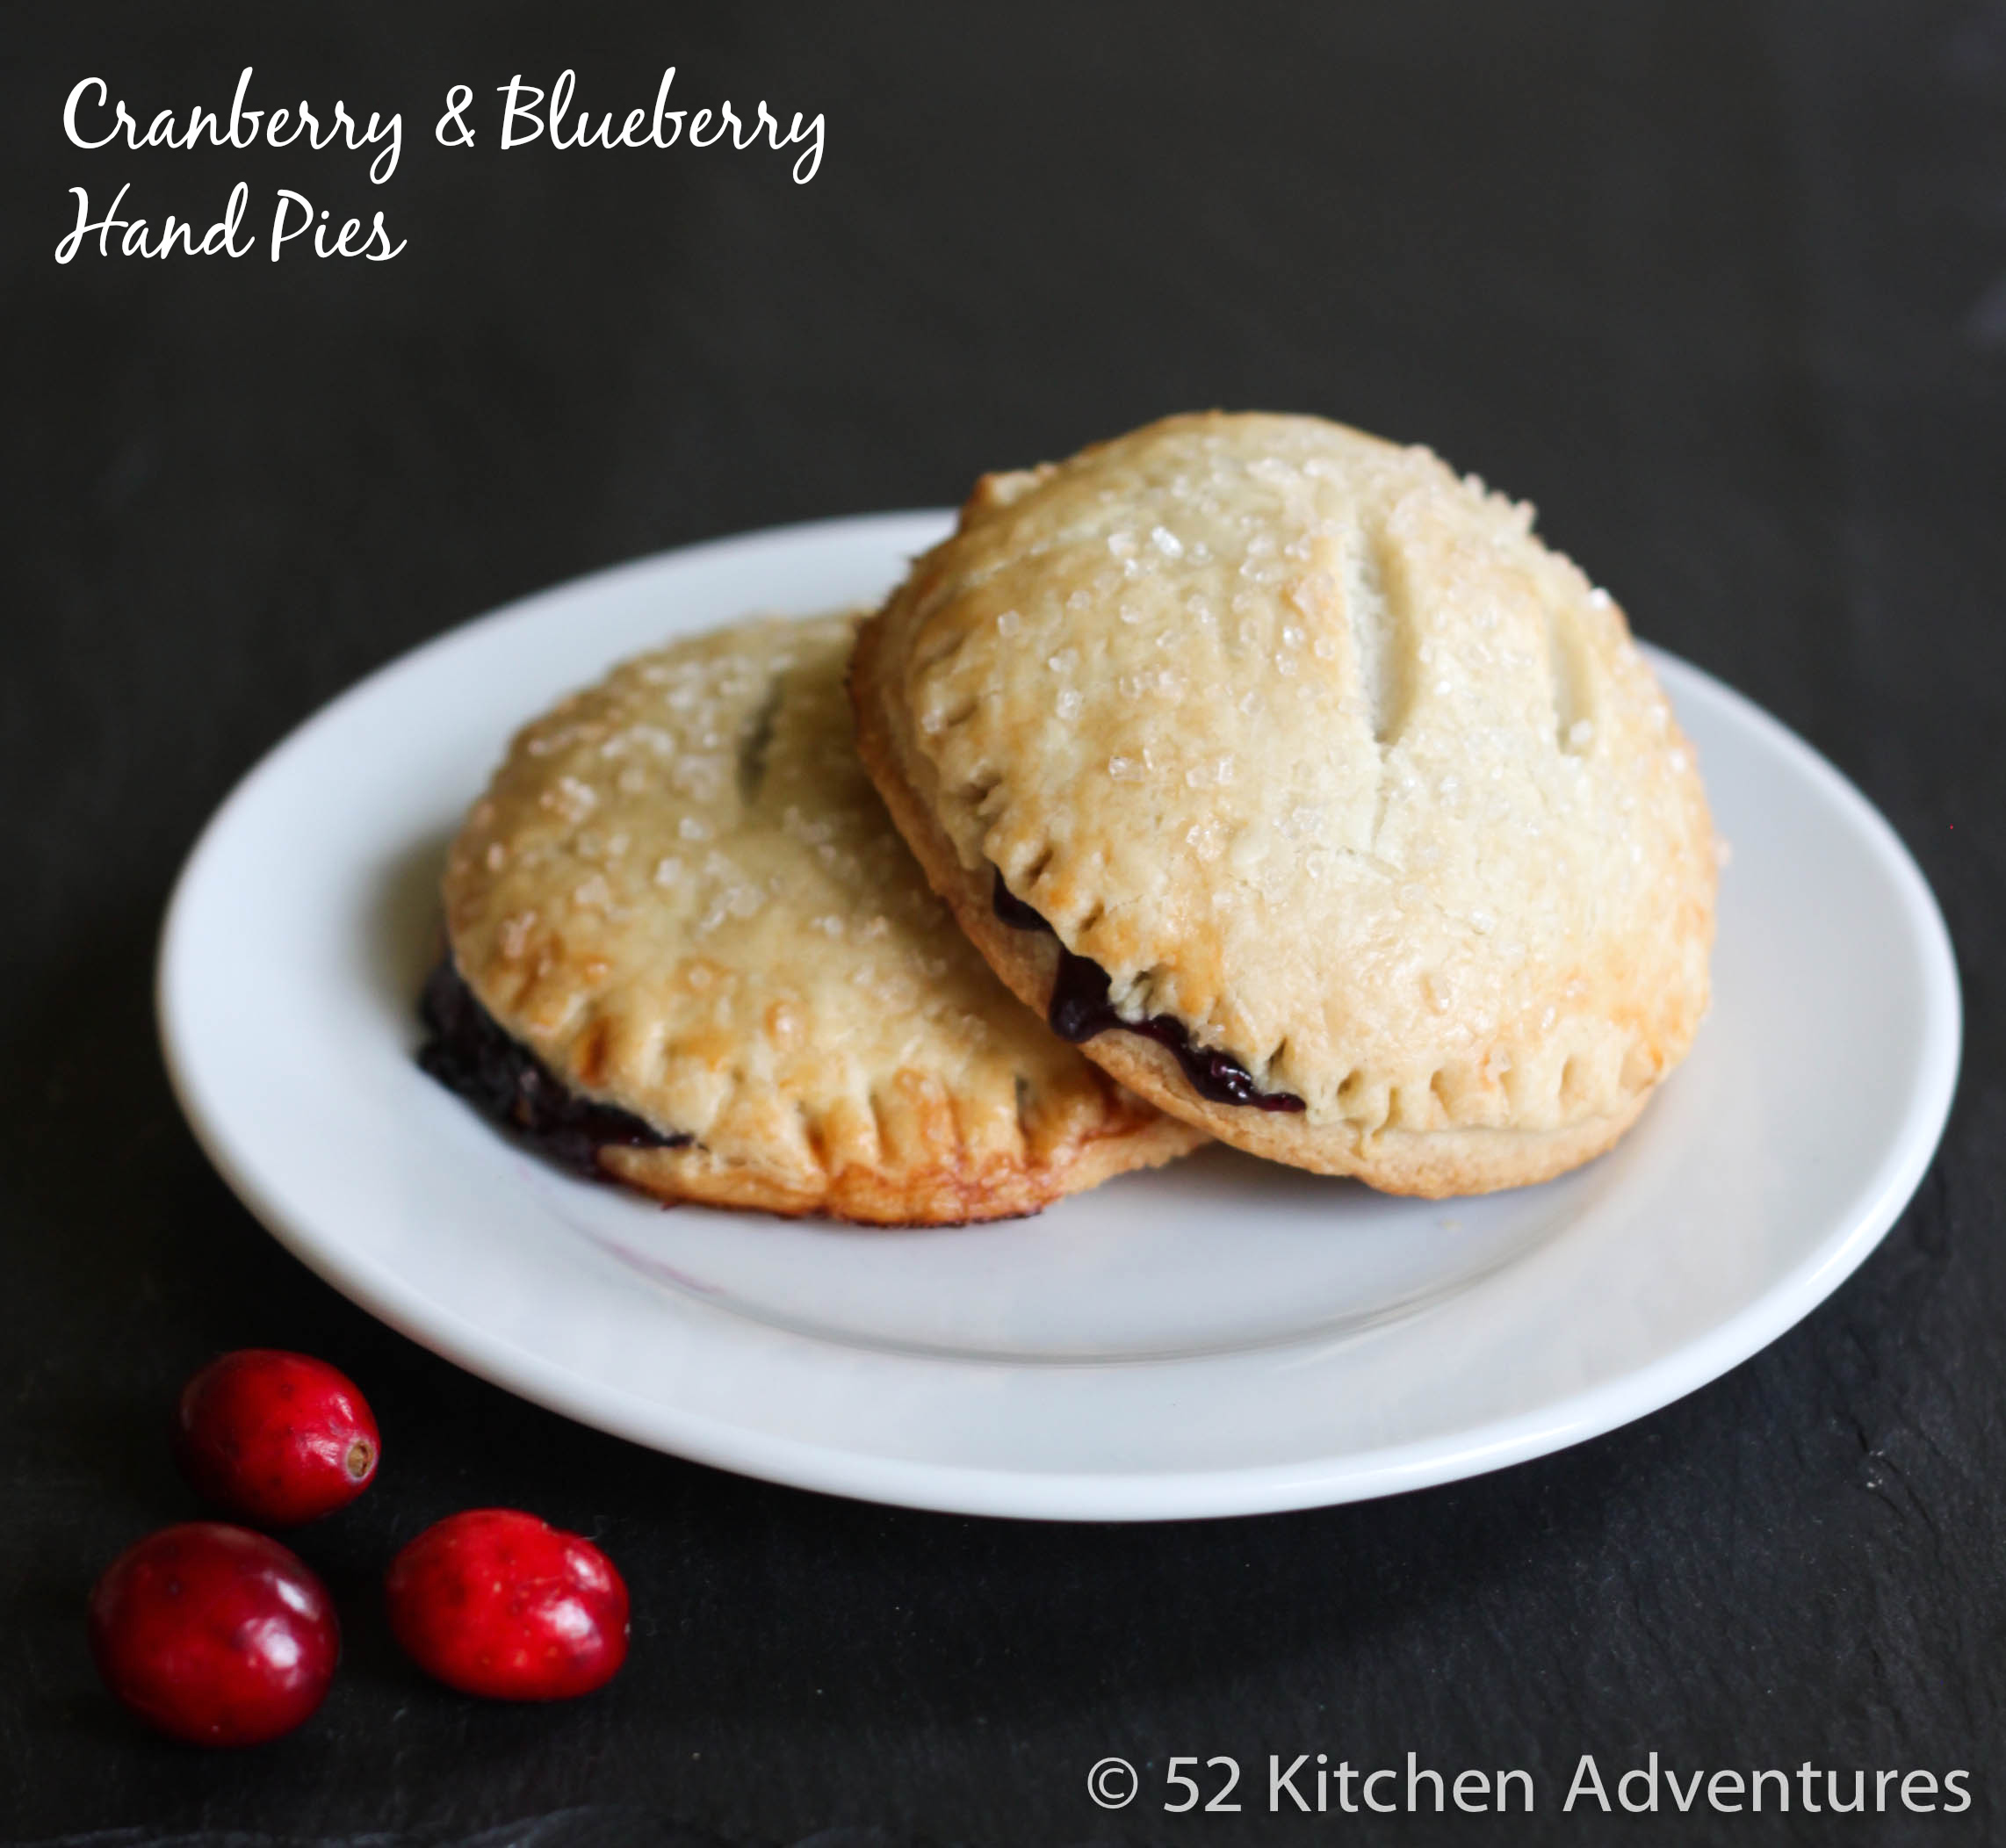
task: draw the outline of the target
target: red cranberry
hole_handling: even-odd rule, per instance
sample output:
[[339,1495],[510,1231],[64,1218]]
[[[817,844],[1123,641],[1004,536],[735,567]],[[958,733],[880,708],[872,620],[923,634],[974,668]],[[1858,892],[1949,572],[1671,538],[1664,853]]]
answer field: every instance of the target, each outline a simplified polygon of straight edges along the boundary
[[240,1746],[262,1743],[295,1729],[318,1708],[329,1686],[340,1655],[339,1628],[332,1601],[319,1578],[293,1553],[266,1536],[220,1523],[198,1522],[162,1528],[131,1547],[105,1570],[90,1594],[89,1638],[98,1671],[115,1698],[139,1717],[171,1737],[204,1745]]
[[179,1400],[174,1433],[177,1459],[184,1476],[199,1494],[241,1518],[270,1526],[291,1527],[317,1519],[355,1498],[375,1475],[381,1447],[376,1421],[358,1389],[338,1370],[309,1356],[274,1350],[248,1349],[222,1355],[188,1381]]
[[543,1701],[580,1695],[604,1685],[624,1662],[628,1642],[629,1598],[624,1583],[610,1560],[592,1543],[519,1511],[484,1508],[458,1513],[436,1524],[407,1545],[393,1560],[385,1580],[391,1627],[399,1642],[423,1670],[460,1691],[500,1699]]

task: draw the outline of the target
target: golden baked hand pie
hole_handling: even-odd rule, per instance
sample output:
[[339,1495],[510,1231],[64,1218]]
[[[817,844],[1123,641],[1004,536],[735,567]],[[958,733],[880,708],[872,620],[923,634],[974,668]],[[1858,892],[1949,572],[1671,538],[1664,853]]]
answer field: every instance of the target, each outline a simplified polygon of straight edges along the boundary
[[1022,1214],[1120,1173],[1173,1159],[1205,1138],[1141,1101],[1046,1029],[985,967],[928,888],[858,763],[844,681],[852,619],[754,622],[633,660],[523,731],[451,850],[444,890],[451,956],[427,991],[427,1068],[566,1160],[665,1197],[889,1224],[943,1224]]
[[1173,418],[1039,469],[984,478],[950,538],[925,556],[861,637],[852,677],[862,756],[903,834],[991,967],[1126,1086],[1219,1137],[1263,1156],[1422,1195],[1481,1191],[1546,1179],[1607,1148],[1688,1048],[1706,1007],[1717,868],[1695,758],[1616,606],[1530,533],[1532,512],[1455,475],[1434,456],[1310,417],[1210,414]]

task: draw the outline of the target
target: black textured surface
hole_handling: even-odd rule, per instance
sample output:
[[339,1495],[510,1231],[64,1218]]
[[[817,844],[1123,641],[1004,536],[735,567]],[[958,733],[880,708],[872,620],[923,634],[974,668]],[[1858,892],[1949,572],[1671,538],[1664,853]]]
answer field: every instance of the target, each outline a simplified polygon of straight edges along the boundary
[[[980,1844],[1390,1840],[1979,1841],[2006,1837],[2006,1244],[2000,920],[2006,913],[2006,12],[1994,5],[1817,0],[1006,8],[750,6],[116,7],[18,6],[5,21],[0,727],[4,1104],[0,1104],[0,1838],[15,1842]],[[514,1402],[393,1336],[310,1277],[255,1225],[204,1162],[170,1103],[151,1036],[148,961],[170,877],[206,813],[262,749],[366,669],[491,603],[608,561],[751,524],[951,499],[980,467],[1050,456],[1166,409],[1215,403],[1318,409],[1438,449],[1541,505],[1543,530],[1620,593],[1642,632],[1730,680],[1810,738],[1882,805],[1931,877],[1959,945],[1969,1021],[1964,1084],[1940,1161],[1880,1252],[1812,1318],[1732,1375],[1630,1429],[1497,1476],[1367,1506],[1215,1525],[1077,1531],[906,1514],[757,1485],[631,1448]],[[244,1757],[200,1757],[137,1734],[92,1683],[81,1610],[94,1570],[141,1531],[189,1512],[162,1433],[177,1383],[213,1352],[250,1342],[321,1353],[366,1385],[386,1433],[379,1484],[299,1543],[344,1600],[349,1661],[323,1714],[292,1742]],[[559,1711],[494,1709],[424,1685],[394,1657],[371,1589],[394,1541],[458,1505],[517,1502],[598,1536],[628,1573],[639,1611],[631,1664],[604,1695]],[[827,155],[807,187],[747,155],[443,152],[429,139],[446,86],[576,69],[595,107],[646,106],[665,61],[688,93],[827,111]],[[1543,1807],[1531,1820],[1266,1816],[1094,1810],[1083,1781],[1096,1758],[1324,1751],[1360,1762],[1533,1769]],[[387,213],[410,248],[393,263],[51,261],[75,185],[117,182],[206,226],[237,178]],[[1556,1811],[1577,1755],[1620,1769],[1655,1750],[1672,1766],[1973,1767],[1978,1803],[1959,1817],[1611,1818]],[[79,153],[60,137],[62,95],[94,71],[141,109],[222,103],[245,61],[268,93],[404,110],[400,170],[372,190],[352,156]]]

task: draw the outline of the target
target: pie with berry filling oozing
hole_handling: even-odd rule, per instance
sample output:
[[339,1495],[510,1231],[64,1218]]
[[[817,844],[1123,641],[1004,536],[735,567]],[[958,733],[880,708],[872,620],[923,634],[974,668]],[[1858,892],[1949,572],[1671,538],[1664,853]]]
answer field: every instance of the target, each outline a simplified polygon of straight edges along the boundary
[[854,618],[759,621],[674,645],[627,663],[522,731],[451,848],[443,887],[450,953],[425,991],[426,1069],[562,1161],[666,1197],[886,1224],[939,1224],[1021,1215],[1122,1172],[1169,1160],[1205,1139],[1199,1131],[1154,1109],[1050,1032],[995,979],[928,889],[858,762],[844,683]]
[[1264,1157],[1425,1196],[1483,1191],[1548,1178],[1608,1148],[1688,1049],[1707,1002],[1717,855],[1694,756],[1617,607],[1531,532],[1532,511],[1455,474],[1434,456],[1311,417],[1212,414],[1173,417],[1053,465],[983,479],[949,539],[924,556],[861,637],[851,677],[862,756],[898,825],[971,939],[1010,986],[1125,1085],[1213,1135]]

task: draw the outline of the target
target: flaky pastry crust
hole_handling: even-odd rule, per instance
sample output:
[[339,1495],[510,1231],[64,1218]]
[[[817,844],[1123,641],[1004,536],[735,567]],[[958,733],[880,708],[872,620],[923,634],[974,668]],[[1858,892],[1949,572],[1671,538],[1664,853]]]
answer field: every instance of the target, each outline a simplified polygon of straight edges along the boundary
[[[1546,1179],[1607,1148],[1690,1045],[1707,1001],[1717,855],[1694,756],[1614,603],[1531,535],[1532,512],[1457,477],[1436,458],[1313,418],[1211,414],[1169,419],[1054,466],[984,478],[950,538],[923,558],[861,637],[852,677],[862,754],[909,844],[986,961],[1029,1003],[1047,1003],[1062,946],[1108,971],[1110,1002],[1124,1020],[1173,1017],[1198,1046],[1230,1054],[1265,1093],[1302,1101],[1296,1113],[1208,1101],[1163,1047],[1129,1032],[1101,1032],[1082,1049],[1128,1086],[1219,1137],[1268,1158],[1427,1196],[1483,1191]],[[996,875],[1055,935],[1010,928],[992,908]]]
[[672,646],[625,664],[523,731],[450,852],[444,889],[450,947],[461,975],[491,1015],[576,1092],[693,1141],[681,1147],[603,1147],[598,1161],[622,1180],[662,1197],[885,1224],[942,1224],[1021,1215],[1122,1172],[1168,1160],[1204,1139],[1198,1130],[1158,1112],[1052,1035],[993,978],[929,891],[857,762],[843,682],[853,620],[760,621]]

